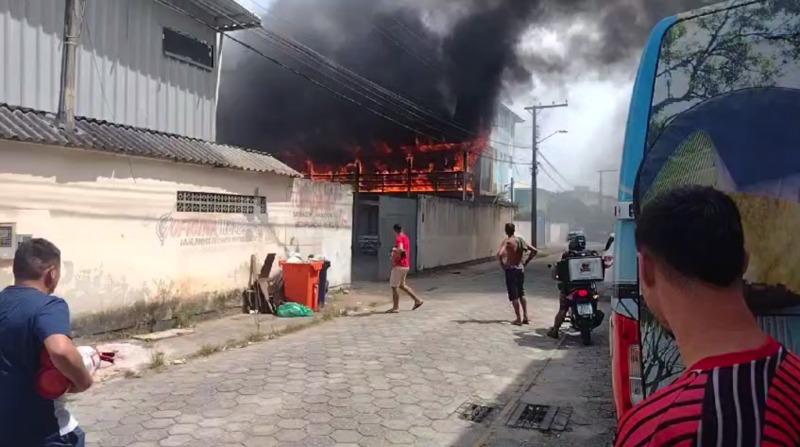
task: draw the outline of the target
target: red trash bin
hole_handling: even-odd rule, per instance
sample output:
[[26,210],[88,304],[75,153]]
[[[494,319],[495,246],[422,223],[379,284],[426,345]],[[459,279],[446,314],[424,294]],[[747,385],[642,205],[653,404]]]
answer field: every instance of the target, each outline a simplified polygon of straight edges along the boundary
[[320,273],[324,265],[324,262],[294,263],[289,263],[281,260],[279,264],[283,270],[284,292],[287,301],[303,305],[314,311],[318,311],[319,283]]

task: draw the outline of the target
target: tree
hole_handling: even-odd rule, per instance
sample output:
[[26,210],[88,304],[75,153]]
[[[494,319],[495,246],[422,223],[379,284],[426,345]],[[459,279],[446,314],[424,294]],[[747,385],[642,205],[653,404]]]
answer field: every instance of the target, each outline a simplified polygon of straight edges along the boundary
[[774,86],[786,75],[800,54],[800,22],[797,18],[800,11],[800,0],[773,0],[767,2],[728,9],[715,14],[706,15],[680,22],[669,29],[662,42],[656,76],[656,92],[651,110],[648,137],[648,148],[657,138],[661,131],[675,116],[697,104],[723,94],[747,88]]

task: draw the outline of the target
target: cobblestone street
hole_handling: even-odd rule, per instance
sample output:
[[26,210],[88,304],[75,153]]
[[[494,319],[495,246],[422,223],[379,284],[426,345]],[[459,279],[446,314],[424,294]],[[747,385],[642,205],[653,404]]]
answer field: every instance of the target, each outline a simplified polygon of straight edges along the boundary
[[[363,446],[406,445],[421,446],[590,445],[607,443],[612,425],[607,327],[595,332],[596,345],[585,349],[572,335],[558,342],[543,335],[557,309],[555,286],[549,279],[545,261],[538,261],[528,272],[528,286],[532,325],[520,328],[509,325],[513,314],[505,295],[501,273],[490,265],[461,269],[460,274],[442,273],[435,279],[409,279],[427,301],[423,308],[410,312],[411,300],[403,300],[404,311],[397,315],[375,314],[342,318],[287,336],[234,351],[229,351],[137,379],[125,379],[104,384],[75,399],[72,409],[88,435],[89,447],[175,447]],[[572,405],[575,409],[568,430],[559,436],[506,428],[503,417],[517,400],[548,405]],[[501,408],[482,424],[459,419],[459,410],[469,403],[493,403]]]

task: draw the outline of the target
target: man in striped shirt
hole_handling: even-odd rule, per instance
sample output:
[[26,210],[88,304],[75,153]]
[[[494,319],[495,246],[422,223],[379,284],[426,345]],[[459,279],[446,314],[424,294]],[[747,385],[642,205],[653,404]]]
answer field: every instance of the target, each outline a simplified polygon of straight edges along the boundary
[[735,203],[729,196],[712,188],[692,186],[679,188],[658,196],[648,203],[637,218],[636,236],[640,283],[646,304],[666,329],[674,335],[684,363],[689,366],[686,373],[674,383],[651,396],[622,416],[617,433],[616,446],[692,446],[701,447],[800,446],[800,359],[762,332],[744,300],[742,277],[748,263],[740,214]]

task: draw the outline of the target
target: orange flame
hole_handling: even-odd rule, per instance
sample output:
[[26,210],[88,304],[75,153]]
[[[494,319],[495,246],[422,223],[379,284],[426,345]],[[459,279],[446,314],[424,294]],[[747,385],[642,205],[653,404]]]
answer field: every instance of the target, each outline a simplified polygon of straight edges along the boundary
[[[353,184],[358,183],[358,191],[383,193],[400,192],[423,192],[427,193],[446,192],[463,192],[465,183],[468,192],[472,192],[472,170],[486,146],[487,138],[479,138],[473,141],[462,143],[447,143],[425,144],[419,141],[414,146],[400,146],[401,154],[386,143],[380,142],[373,145],[375,150],[371,157],[364,157],[361,148],[354,148],[355,160],[342,166],[325,166],[306,159],[304,173],[311,179],[317,181],[329,181]],[[401,160],[405,163],[399,166]]]

